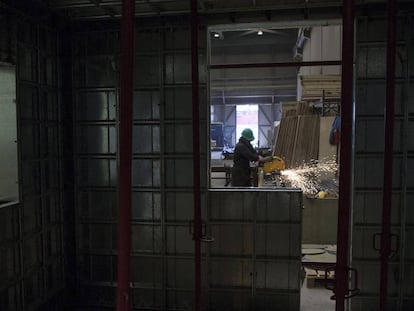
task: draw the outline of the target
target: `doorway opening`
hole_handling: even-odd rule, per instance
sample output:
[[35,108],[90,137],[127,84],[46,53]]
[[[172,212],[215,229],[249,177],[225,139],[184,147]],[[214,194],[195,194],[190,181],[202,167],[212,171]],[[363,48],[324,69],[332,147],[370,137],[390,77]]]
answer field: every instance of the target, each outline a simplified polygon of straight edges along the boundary
[[[301,223],[302,230],[301,235],[302,274],[300,289],[302,305],[310,304],[317,310],[334,310],[336,304],[329,299],[333,292],[323,289],[325,274],[321,266],[334,267],[336,262],[338,195],[338,160],[340,137],[338,132],[340,121],[342,25],[337,20],[328,25],[315,23],[311,25],[286,26],[278,24],[225,25],[209,28],[209,54],[210,76],[209,87],[211,124],[210,131],[211,150],[210,159],[210,188],[230,188],[234,148],[244,128],[252,129],[255,139],[251,143],[259,154],[272,158],[280,158],[284,166],[274,171],[266,172],[264,185],[261,189],[251,188],[252,191],[288,191],[292,188],[299,188],[303,191]],[[333,282],[335,276],[330,274],[326,277]],[[277,201],[271,208],[277,209]],[[222,146],[217,142],[222,140]]]

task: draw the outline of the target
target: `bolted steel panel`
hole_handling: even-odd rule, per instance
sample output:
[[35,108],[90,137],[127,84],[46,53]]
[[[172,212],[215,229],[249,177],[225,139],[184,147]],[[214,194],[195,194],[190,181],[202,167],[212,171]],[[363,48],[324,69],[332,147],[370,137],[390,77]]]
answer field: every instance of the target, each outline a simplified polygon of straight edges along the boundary
[[286,311],[296,310],[300,310],[300,302],[298,298],[294,295],[287,293],[277,293],[270,295],[265,292],[262,295],[261,291],[258,291],[255,300],[255,307],[257,310],[270,311],[281,311],[288,310]]
[[161,217],[161,194],[152,192],[132,192],[132,219],[139,221],[160,221]]
[[23,214],[23,233],[27,233],[40,230],[42,220],[41,217],[42,217],[41,213],[40,200],[37,198],[31,198],[31,200],[29,200],[22,206],[21,210]]
[[167,304],[171,310],[194,310],[194,294],[190,291],[192,290],[167,290],[167,295],[166,300]]
[[104,154],[109,152],[109,129],[114,127],[106,126],[101,126],[95,125],[93,126],[78,126],[78,132],[77,139],[79,144],[79,148],[83,154]]
[[229,310],[240,311],[248,310],[251,305],[251,290],[247,290],[239,289],[232,291],[222,291],[214,289],[210,291],[210,306],[211,310],[218,311],[225,311]]
[[183,119],[188,120],[192,120],[192,112],[191,91],[191,87],[184,87],[180,88],[169,88],[165,90],[165,120],[181,120]]
[[[365,157],[358,157],[355,161],[355,187],[357,188],[372,187],[377,189],[382,187],[383,175],[383,171],[378,169],[383,166],[383,161],[382,157],[375,157],[367,156]],[[402,163],[401,159],[394,158],[393,163],[393,183],[395,187],[401,187],[401,167]]]
[[133,120],[144,120],[146,121],[151,120],[160,120],[160,104],[159,91],[135,91],[134,93],[133,114]]
[[229,256],[234,255],[241,257],[250,255],[251,256],[253,252],[254,235],[253,224],[243,224],[239,223],[233,224],[230,223],[221,225],[211,224],[211,233],[215,240],[210,249],[212,255],[220,256],[225,255]]
[[135,187],[159,187],[160,183],[160,160],[141,159],[139,160],[132,160],[132,185]]
[[135,125],[133,128],[133,153],[145,154],[154,153],[159,153],[160,149],[160,129],[159,125]]
[[162,243],[161,228],[159,225],[143,224],[141,225],[132,225],[132,243],[131,250],[134,254],[134,252],[147,253],[160,253],[161,251]]
[[134,284],[134,287],[151,288],[160,288],[162,285],[162,278],[163,280],[162,271],[162,258],[158,257],[137,257],[133,256],[131,259],[131,265],[132,269],[131,274],[131,280]]
[[187,188],[191,187],[193,174],[192,161],[189,159],[177,159],[173,160],[167,158],[166,163],[165,171],[166,175],[165,179],[167,188],[168,187],[174,188],[179,187],[187,187]]
[[257,276],[256,274],[257,290],[264,289],[270,290],[271,289],[286,289],[290,290],[295,291],[300,287],[300,277],[298,277],[298,272],[301,268],[301,262],[270,262],[262,261],[258,260],[256,266]]
[[27,275],[23,283],[24,293],[24,304],[27,306],[32,305],[36,305],[42,302],[42,298],[44,294],[43,285],[43,280],[44,282],[42,271],[36,271],[32,273]]
[[192,291],[194,280],[194,260],[191,258],[169,258],[165,261],[167,261],[167,287],[181,289],[185,288]]
[[134,86],[141,86],[158,85],[160,80],[159,73],[159,59],[158,55],[150,56],[152,55],[135,55],[135,61]]
[[19,283],[17,283],[0,292],[0,307],[5,308],[9,308],[6,310],[13,311],[18,311],[22,310],[22,306],[23,302],[21,298],[22,296],[21,291],[22,293],[22,285]]
[[139,31],[139,30],[135,32],[135,40],[134,38],[135,46],[135,50],[139,53],[158,52],[160,45],[160,30],[158,29],[148,29],[145,31]]
[[[209,221],[214,242],[208,245],[210,257],[208,281],[213,291],[210,298],[214,307],[216,303],[234,310],[299,310],[301,239],[301,225],[302,195],[300,191],[284,190],[277,191],[269,189],[232,189],[211,190],[209,202],[210,215]],[[243,305],[239,305],[234,300],[236,290],[250,290],[249,297]],[[265,304],[270,301],[277,301],[275,307]],[[216,296],[214,291],[223,291],[222,295]],[[219,305],[216,310],[222,310]]]
[[192,153],[193,144],[192,139],[192,124],[180,124],[168,125],[168,123],[165,127],[166,143],[166,152],[183,153],[188,153],[186,154]]
[[293,256],[297,257],[301,255],[301,250],[296,246],[301,244],[301,231],[298,229],[299,225],[279,224],[256,224],[256,254],[259,256],[267,256],[288,257]]
[[[132,303],[134,309],[147,310],[162,310],[163,299],[164,299],[162,290],[156,290],[144,288],[132,288]],[[134,264],[132,267],[134,268]]]
[[113,191],[91,191],[87,192],[85,191],[79,193],[79,218],[105,219],[113,219],[116,215],[116,193]]
[[[189,223],[193,218],[192,175],[192,149],[185,144],[192,139],[190,125],[192,121],[191,85],[186,83],[180,67],[170,68],[174,81],[167,81],[169,57],[172,56],[172,66],[178,66],[182,55],[189,55],[190,50],[183,51],[181,45],[167,51],[162,47],[167,40],[171,30],[154,28],[136,32],[137,46],[135,69],[133,158],[132,167],[132,280],[133,293],[132,302],[135,308],[148,309],[191,309],[193,305],[194,259],[192,254],[194,246]],[[80,301],[85,305],[112,306],[114,299],[105,292],[114,289],[110,286],[99,286],[97,282],[107,282],[113,270],[114,256],[109,254],[116,244],[116,183],[117,177],[116,156],[118,144],[116,122],[117,100],[115,91],[117,87],[117,58],[106,43],[118,39],[116,34],[112,39],[109,31],[86,31],[75,35],[74,79],[76,91],[74,112],[76,131],[75,148],[78,215],[78,251],[83,255],[78,258],[78,265],[90,282],[90,286],[80,278]],[[206,101],[203,97],[200,103],[201,126],[206,126]],[[97,40],[102,52],[90,45]],[[205,130],[201,130],[202,142],[207,135]],[[83,297],[83,291],[90,291],[90,297]],[[206,172],[206,163],[200,168]],[[99,39],[92,38],[96,32]],[[101,270],[104,278],[98,276]],[[204,213],[207,206],[203,203]]]
[[224,288],[228,290],[232,288],[246,288],[251,289],[254,272],[253,271],[253,264],[252,260],[248,259],[215,258],[213,257],[210,262],[210,266],[211,272],[210,286],[217,289],[221,288],[224,292]]
[[18,59],[19,67],[18,65],[19,71],[19,78],[24,81],[36,82],[37,78],[37,71],[39,70],[37,66],[37,54],[35,50],[22,46],[20,46],[17,51],[18,51]]
[[114,121],[116,117],[115,108],[115,94],[113,91],[103,92],[96,91],[90,92],[78,92],[77,95],[78,99],[76,103],[76,107],[75,111],[77,120],[82,121]]
[[179,221],[184,221],[189,222],[193,220],[193,194],[190,192],[182,192],[184,193],[176,192],[166,192],[165,207],[165,213],[166,221],[170,222]]
[[19,264],[20,253],[19,248],[14,245],[9,247],[3,246],[0,255],[0,257],[2,264],[0,267],[0,272],[2,276],[0,283],[0,288],[3,288],[9,285],[10,281],[11,282],[20,275],[20,262]]
[[[373,192],[369,192],[359,191],[355,193],[354,202],[354,223],[357,225],[362,225],[367,224],[380,226],[382,218],[382,212],[380,207],[382,206],[382,191]],[[400,215],[401,197],[400,193],[395,193],[392,198],[394,207],[392,211],[391,220],[393,224],[400,224]]]
[[[94,305],[98,304],[102,306],[110,306],[113,311],[113,307],[115,299],[115,287],[109,286],[105,286],[97,284],[93,285],[81,285],[78,289],[79,297],[79,301],[81,301],[83,306]],[[97,310],[97,308],[91,308],[91,310]],[[102,307],[99,308],[102,309]]]
[[115,225],[109,224],[82,224],[80,227],[80,234],[81,238],[79,246],[84,249],[105,250],[114,249],[116,244],[114,240]]
[[190,229],[188,224],[180,225],[167,225],[166,230],[166,237],[167,235],[166,244],[166,250],[167,254],[176,255],[181,254],[192,255],[194,252],[194,243]]
[[79,183],[84,186],[95,186],[100,187],[98,186],[104,187],[110,185],[110,160],[104,159],[81,159],[79,162]]
[[5,206],[0,209],[0,235],[1,239],[0,241],[0,245],[5,242],[11,240],[17,240],[19,232],[19,220],[20,222],[19,215],[19,205],[14,204],[9,206]]

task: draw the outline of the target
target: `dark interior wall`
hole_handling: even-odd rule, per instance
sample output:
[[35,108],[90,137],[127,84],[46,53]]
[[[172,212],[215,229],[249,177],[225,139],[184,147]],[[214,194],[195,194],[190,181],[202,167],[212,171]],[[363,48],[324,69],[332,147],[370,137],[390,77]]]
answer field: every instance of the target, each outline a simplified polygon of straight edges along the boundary
[[[382,222],[384,166],[384,113],[386,100],[387,28],[386,12],[371,11],[368,16],[359,16],[356,25],[356,85],[355,110],[356,114],[355,129],[355,149],[354,190],[352,264],[359,273],[361,294],[352,299],[352,310],[379,310],[380,254],[372,245],[373,236],[382,232]],[[414,173],[414,161],[413,157],[414,147],[414,89],[413,85],[414,67],[414,38],[412,28],[414,24],[414,15],[400,5],[397,26],[397,44],[396,48],[394,130],[392,188],[391,231],[393,235],[391,248],[396,251],[389,259],[388,290],[388,310],[414,310],[414,267],[413,263],[414,257],[412,238],[414,237]],[[380,246],[378,237],[376,247]]]
[[[189,20],[184,19],[179,23],[167,18],[154,20],[137,20],[135,39],[135,67],[133,115],[132,228],[131,280],[133,288],[132,304],[135,309],[177,309],[193,303],[193,241],[187,225],[192,219],[193,200],[192,193],[192,107],[191,52]],[[119,84],[119,25],[117,21],[113,28],[110,23],[85,23],[79,24],[73,38],[73,73],[75,182],[77,269],[77,290],[75,310],[98,310],[113,309],[115,301],[117,246],[117,127]],[[207,180],[206,171],[206,113],[205,30],[200,30],[200,103],[202,164],[201,171],[201,183],[205,190]]]
[[38,9],[32,11],[30,4],[25,8],[11,8],[2,5],[0,24],[0,60],[16,64],[17,86],[18,141],[20,160],[20,200],[18,204],[6,207],[0,209],[0,268],[0,310],[34,310],[38,308],[54,310],[59,309],[63,301],[64,277],[64,262],[62,238],[62,210],[61,139],[61,118],[59,36],[55,21],[45,12]]

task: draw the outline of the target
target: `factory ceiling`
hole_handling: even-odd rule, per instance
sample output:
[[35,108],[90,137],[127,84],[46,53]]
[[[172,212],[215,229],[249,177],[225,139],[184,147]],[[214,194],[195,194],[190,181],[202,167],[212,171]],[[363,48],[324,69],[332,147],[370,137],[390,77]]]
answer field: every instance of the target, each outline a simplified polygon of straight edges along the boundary
[[[275,10],[295,8],[296,9],[300,8],[331,7],[338,7],[342,6],[342,0],[225,0],[198,0],[198,9],[201,14],[212,14],[229,12],[245,12]],[[120,16],[122,0],[41,0],[48,6],[54,10],[66,15],[73,19],[81,20],[84,19],[99,19],[116,18]],[[137,16],[174,15],[187,14],[190,10],[190,0],[135,0],[135,11]]]

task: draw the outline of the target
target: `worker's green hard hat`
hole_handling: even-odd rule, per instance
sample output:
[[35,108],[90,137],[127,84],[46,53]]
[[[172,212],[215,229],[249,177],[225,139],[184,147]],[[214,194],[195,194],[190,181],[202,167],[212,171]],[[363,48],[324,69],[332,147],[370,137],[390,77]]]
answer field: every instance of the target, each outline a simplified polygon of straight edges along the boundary
[[241,136],[250,141],[253,141],[255,139],[253,133],[251,129],[247,128],[242,131]]

